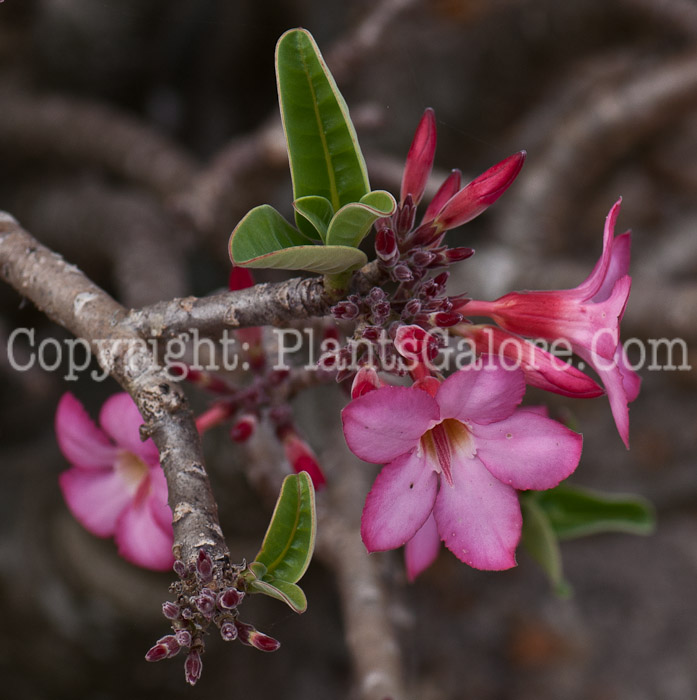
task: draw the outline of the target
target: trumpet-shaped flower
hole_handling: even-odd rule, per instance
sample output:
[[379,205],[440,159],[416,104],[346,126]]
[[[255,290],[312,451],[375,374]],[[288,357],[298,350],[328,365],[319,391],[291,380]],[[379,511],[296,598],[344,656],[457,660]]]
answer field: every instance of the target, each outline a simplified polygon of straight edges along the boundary
[[344,432],[348,447],[362,460],[385,465],[373,484],[363,511],[361,533],[369,552],[397,548],[417,538],[406,553],[414,559],[413,570],[417,572],[433,554],[433,531],[460,560],[478,569],[500,570],[515,566],[515,550],[520,539],[522,518],[516,490],[552,488],[572,473],[580,458],[582,437],[555,421],[535,413],[517,409],[525,390],[524,374],[519,369],[507,370],[493,357],[452,374],[444,382],[429,381],[413,387],[384,387],[370,392],[351,402],[342,412]]
[[569,342],[573,351],[594,368],[604,384],[619,434],[628,448],[629,429],[628,404],[638,396],[640,379],[629,366],[619,339],[619,326],[629,297],[631,282],[628,272],[630,253],[630,232],[614,237],[614,229],[620,206],[620,199],[612,208],[605,222],[603,252],[588,278],[576,288],[565,290],[515,292],[507,294],[492,302],[471,300],[458,311],[471,315],[484,315],[492,318],[507,331],[523,336],[551,340],[563,339]]
[[167,502],[167,485],[159,461],[158,451],[151,439],[140,441],[139,428],[143,421],[137,408],[127,393],[112,395],[101,408],[98,428],[92,421],[79,401],[69,392],[60,399],[56,415],[55,426],[59,447],[73,467],[59,475],[59,483],[68,506],[75,517],[87,530],[100,537],[114,536],[120,556],[141,567],[157,570],[168,570],[173,564],[172,546],[173,542],[172,514]]

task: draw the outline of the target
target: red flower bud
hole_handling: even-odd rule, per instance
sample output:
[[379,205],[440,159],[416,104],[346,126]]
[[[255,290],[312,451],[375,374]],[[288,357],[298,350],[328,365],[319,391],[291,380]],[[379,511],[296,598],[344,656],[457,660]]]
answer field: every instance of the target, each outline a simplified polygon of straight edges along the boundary
[[230,437],[233,442],[242,443],[248,440],[254,432],[258,422],[256,416],[253,414],[245,414],[234,424],[230,430]]
[[416,132],[408,153],[405,168],[401,185],[400,202],[404,202],[408,194],[411,194],[414,205],[418,205],[421,199],[432,168],[436,146],[436,128],[435,115],[433,109],[427,108],[424,113],[417,128]]
[[200,678],[202,671],[202,663],[200,653],[192,649],[189,653],[185,662],[185,674],[186,682],[193,686]]
[[380,380],[376,371],[372,366],[366,366],[359,369],[354,378],[351,390],[351,398],[355,399],[373,390],[380,388],[381,384]]
[[319,489],[326,483],[326,479],[322,471],[315,454],[308,444],[303,440],[291,429],[286,429],[282,438],[283,446],[286,457],[292,468],[295,473],[299,473],[303,471],[307,472],[311,478],[315,489]]
[[422,222],[422,226],[428,222],[432,221],[436,215],[443,207],[461,188],[461,171],[458,169],[453,169],[450,174],[442,184],[431,201],[424,215]]
[[526,155],[526,151],[520,151],[497,164],[471,182],[447,201],[435,217],[434,222],[441,231],[451,229],[461,225],[473,219],[480,214],[500,197],[513,182],[522,168]]

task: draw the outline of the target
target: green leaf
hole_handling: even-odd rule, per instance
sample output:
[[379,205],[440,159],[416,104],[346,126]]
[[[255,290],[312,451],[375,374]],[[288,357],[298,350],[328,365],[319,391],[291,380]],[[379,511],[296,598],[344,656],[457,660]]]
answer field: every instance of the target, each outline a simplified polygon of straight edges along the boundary
[[367,256],[360,250],[344,246],[307,245],[307,239],[293,227],[270,205],[262,205],[253,209],[242,219],[233,232],[230,239],[230,258],[234,264],[241,267],[301,270],[323,274],[334,274],[358,268],[367,263]]
[[360,201],[344,205],[334,216],[329,225],[326,237],[327,244],[342,245],[358,247],[372,225],[378,218],[391,215],[396,207],[396,203],[392,195],[385,191],[380,190],[367,193]]
[[[280,109],[286,138],[293,185],[294,200],[311,194],[325,197],[336,211],[349,202],[356,202],[370,190],[366,167],[349,114],[347,106],[310,33],[303,29],[292,29],[283,34],[276,47],[276,69]],[[302,217],[296,214],[296,222],[299,228],[311,236],[311,225]]]
[[267,580],[254,580],[250,582],[248,587],[250,591],[262,593],[282,601],[288,605],[297,613],[303,613],[307,608],[307,600],[305,595],[301,588],[294,583],[271,578]]
[[649,502],[639,496],[610,494],[570,485],[563,484],[553,489],[537,494],[536,501],[546,514],[555,533],[560,539],[568,539],[603,532],[623,532],[633,534],[650,534],[655,526],[655,515],[653,507]]
[[272,579],[293,583],[297,582],[307,569],[314,549],[316,525],[314,490],[310,477],[305,471],[298,474],[288,475],[284,480],[273,515],[260,550],[254,560],[266,566],[264,577],[267,581]]
[[563,575],[562,559],[558,539],[544,510],[540,507],[535,498],[536,494],[530,495],[521,495],[521,508],[523,516],[522,543],[532,558],[536,560],[548,577],[554,590],[559,596],[566,597],[571,594],[571,588]]
[[326,235],[329,224],[334,215],[334,211],[330,202],[324,197],[312,195],[299,198],[293,202],[294,209],[311,223],[318,236],[323,242],[326,242]]

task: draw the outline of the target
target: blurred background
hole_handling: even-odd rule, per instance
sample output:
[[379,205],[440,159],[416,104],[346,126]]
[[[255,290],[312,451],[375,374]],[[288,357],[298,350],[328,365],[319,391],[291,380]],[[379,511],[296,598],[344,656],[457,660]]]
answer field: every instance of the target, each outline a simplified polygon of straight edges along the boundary
[[[450,291],[490,299],[513,289],[570,288],[586,277],[600,253],[604,216],[619,196],[624,197],[618,230],[633,229],[633,290],[623,327],[624,338],[678,338],[671,370],[642,370],[643,392],[631,408],[631,451],[625,451],[604,398],[586,402],[533,394],[585,433],[585,450],[574,482],[614,492],[636,492],[653,500],[658,512],[658,531],[648,538],[606,534],[563,545],[564,565],[575,596],[556,599],[542,573],[523,552],[516,569],[498,575],[473,571],[446,553],[413,585],[406,584],[399,552],[381,556],[390,604],[388,612],[400,646],[409,696],[417,700],[457,699],[684,700],[697,697],[697,545],[696,382],[697,300],[697,4],[692,0],[362,0],[342,4],[310,0],[5,0],[0,6],[0,206],[128,307],[225,288],[229,267],[226,245],[231,230],[248,209],[265,201],[290,214],[291,189],[277,113],[273,60],[275,40],[288,28],[302,25],[313,33],[352,111],[374,186],[396,191],[411,137],[425,106],[436,109],[439,141],[433,185],[454,166],[471,178],[516,150],[528,149],[527,163],[513,188],[482,217],[449,235],[450,244],[471,245],[478,251],[451,279]],[[360,698],[345,638],[339,596],[332,568],[316,559],[303,582],[310,608],[299,618],[272,600],[252,601],[245,616],[284,644],[273,656],[211,639],[197,689],[185,687],[180,660],[146,665],[142,655],[168,629],[159,611],[171,577],[144,573],[118,559],[112,542],[97,540],[76,526],[61,499],[56,476],[67,466],[54,441],[53,418],[58,397],[70,389],[95,413],[116,383],[66,382],[64,364],[53,372],[13,370],[5,349],[15,327],[35,327],[36,339],[69,337],[7,287],[0,286],[0,619],[0,674],[3,691],[15,700],[209,697]],[[244,456],[233,451],[222,431],[204,444],[230,548],[238,558],[254,556],[268,519],[268,506],[246,482]],[[329,463],[346,457],[338,419],[342,394],[324,387],[306,398],[301,418],[308,438]],[[18,340],[13,360],[23,362],[31,348]],[[671,365],[667,352],[659,350],[655,365]],[[629,352],[638,362],[639,341]]]

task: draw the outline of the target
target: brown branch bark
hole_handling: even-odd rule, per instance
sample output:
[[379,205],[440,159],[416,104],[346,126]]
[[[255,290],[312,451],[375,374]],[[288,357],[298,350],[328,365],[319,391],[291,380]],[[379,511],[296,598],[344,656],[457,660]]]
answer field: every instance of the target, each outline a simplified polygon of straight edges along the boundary
[[162,465],[167,481],[173,517],[175,556],[192,563],[201,548],[207,548],[213,559],[224,560],[229,554],[218,520],[217,508],[204,466],[199,436],[185,397],[179,386],[172,382],[145,345],[141,336],[126,320],[126,310],[75,267],[37,241],[6,213],[0,213],[0,276],[54,321],[90,343],[102,368],[114,377],[134,399],[145,422],[144,433],[152,437],[159,450]]

